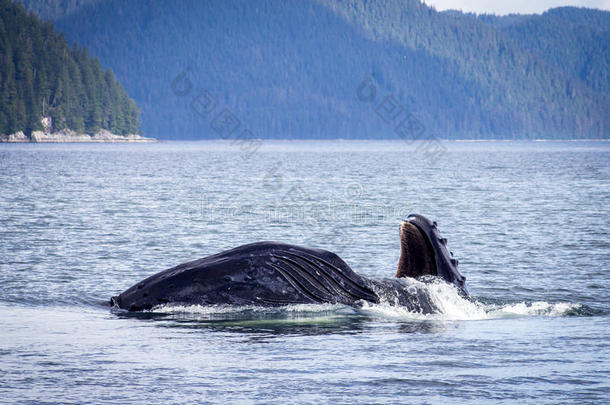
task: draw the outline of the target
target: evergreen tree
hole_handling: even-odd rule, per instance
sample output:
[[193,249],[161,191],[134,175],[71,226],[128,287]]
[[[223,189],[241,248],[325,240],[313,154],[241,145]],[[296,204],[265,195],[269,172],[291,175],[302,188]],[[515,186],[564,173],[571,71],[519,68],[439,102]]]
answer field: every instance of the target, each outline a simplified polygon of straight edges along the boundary
[[[104,71],[98,60],[90,57],[87,51],[75,45],[70,49],[63,34],[56,34],[51,23],[40,21],[36,16],[27,14],[22,6],[7,0],[0,0],[0,132],[5,134],[22,131],[30,135],[32,131],[42,129],[41,120],[43,116],[51,116],[55,131],[67,128],[79,132],[95,133],[102,128],[108,129],[118,134],[136,133],[138,129],[138,113],[134,114],[129,96],[116,80],[111,70]],[[113,116],[104,121],[103,111],[112,111]]]

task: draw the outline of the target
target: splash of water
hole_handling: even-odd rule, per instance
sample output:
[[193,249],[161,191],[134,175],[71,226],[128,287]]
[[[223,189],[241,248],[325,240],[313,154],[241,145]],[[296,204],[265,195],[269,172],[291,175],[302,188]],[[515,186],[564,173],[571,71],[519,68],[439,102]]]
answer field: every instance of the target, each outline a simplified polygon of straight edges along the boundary
[[409,278],[405,283],[405,289],[411,290],[416,289],[422,291],[436,309],[435,313],[427,314],[414,311],[410,311],[406,308],[393,305],[387,300],[383,300],[378,304],[365,303],[360,310],[367,314],[384,318],[412,320],[477,320],[536,316],[564,316],[576,313],[582,312],[583,305],[565,302],[549,303],[544,301],[512,303],[508,304],[485,304],[474,299],[465,297],[459,293],[458,289],[454,286],[439,280],[431,282],[423,282]]
[[396,306],[392,297],[387,297],[377,304],[365,302],[357,309],[337,304],[296,304],[279,307],[237,306],[216,305],[212,306],[192,305],[163,305],[149,311],[156,314],[175,315],[189,315],[211,319],[260,317],[271,318],[276,317],[294,320],[301,319],[330,319],[355,313],[376,318],[391,320],[433,320],[438,321],[477,320],[541,316],[555,317],[581,313],[584,305],[564,302],[552,303],[543,301],[511,303],[505,304],[487,304],[461,295],[455,287],[440,280],[425,282],[411,279],[404,282],[404,288],[408,291],[419,290],[436,309],[433,314],[414,311],[402,306]]

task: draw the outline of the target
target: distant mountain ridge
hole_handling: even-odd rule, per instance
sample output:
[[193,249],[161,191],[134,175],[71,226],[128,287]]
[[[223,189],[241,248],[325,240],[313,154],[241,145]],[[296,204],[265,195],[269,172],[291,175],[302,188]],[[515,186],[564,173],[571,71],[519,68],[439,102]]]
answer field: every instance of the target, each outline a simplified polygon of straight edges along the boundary
[[[416,0],[389,0],[370,2],[363,0],[328,1],[226,0],[166,2],[159,0],[69,0],[21,1],[45,18],[51,18],[68,39],[88,47],[104,66],[110,66],[142,110],[141,125],[145,134],[165,139],[192,139],[219,138],[212,121],[216,113],[226,107],[238,122],[237,132],[246,129],[261,138],[394,138],[401,119],[389,120],[380,115],[388,96],[402,117],[412,113],[423,126],[426,134],[446,138],[606,138],[610,137],[609,12],[568,7],[551,10],[541,15],[500,17],[436,11]],[[219,106],[209,117],[197,112],[194,101],[204,91]],[[358,87],[367,77],[378,92],[374,101],[365,102],[357,96]],[[178,76],[192,87],[182,96],[171,89]]]
[[29,11],[33,12],[43,19],[53,21],[57,19],[66,17],[75,12],[79,11],[83,7],[105,0],[18,0]]

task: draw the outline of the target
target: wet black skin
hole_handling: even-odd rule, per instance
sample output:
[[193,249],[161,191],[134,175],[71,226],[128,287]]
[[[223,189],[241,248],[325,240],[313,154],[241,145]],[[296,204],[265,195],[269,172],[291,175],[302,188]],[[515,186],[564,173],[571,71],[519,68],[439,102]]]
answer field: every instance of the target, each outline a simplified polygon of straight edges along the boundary
[[[385,294],[393,296],[394,303],[424,312],[434,312],[432,305],[418,291],[408,293],[402,288],[400,279],[374,280],[358,275],[337,255],[328,251],[275,242],[256,242],[174,267],[156,274],[136,284],[110,300],[113,306],[132,311],[141,311],[165,304],[194,305],[212,305],[216,304],[274,306],[303,303],[335,303],[356,306],[365,302],[378,303]],[[396,277],[437,276],[465,291],[464,278],[457,270],[457,261],[452,259],[444,246],[446,242],[436,230],[436,224],[419,215],[410,215],[401,226],[401,256]]]

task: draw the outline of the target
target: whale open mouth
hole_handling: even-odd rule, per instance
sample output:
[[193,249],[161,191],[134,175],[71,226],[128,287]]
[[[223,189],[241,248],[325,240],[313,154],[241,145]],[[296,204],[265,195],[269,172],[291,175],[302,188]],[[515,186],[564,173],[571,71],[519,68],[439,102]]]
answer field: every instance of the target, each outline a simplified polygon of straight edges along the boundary
[[438,274],[436,269],[435,254],[433,249],[425,234],[416,226],[408,221],[402,221],[400,228],[401,254],[396,277],[402,277],[417,278],[428,275],[437,276]]

